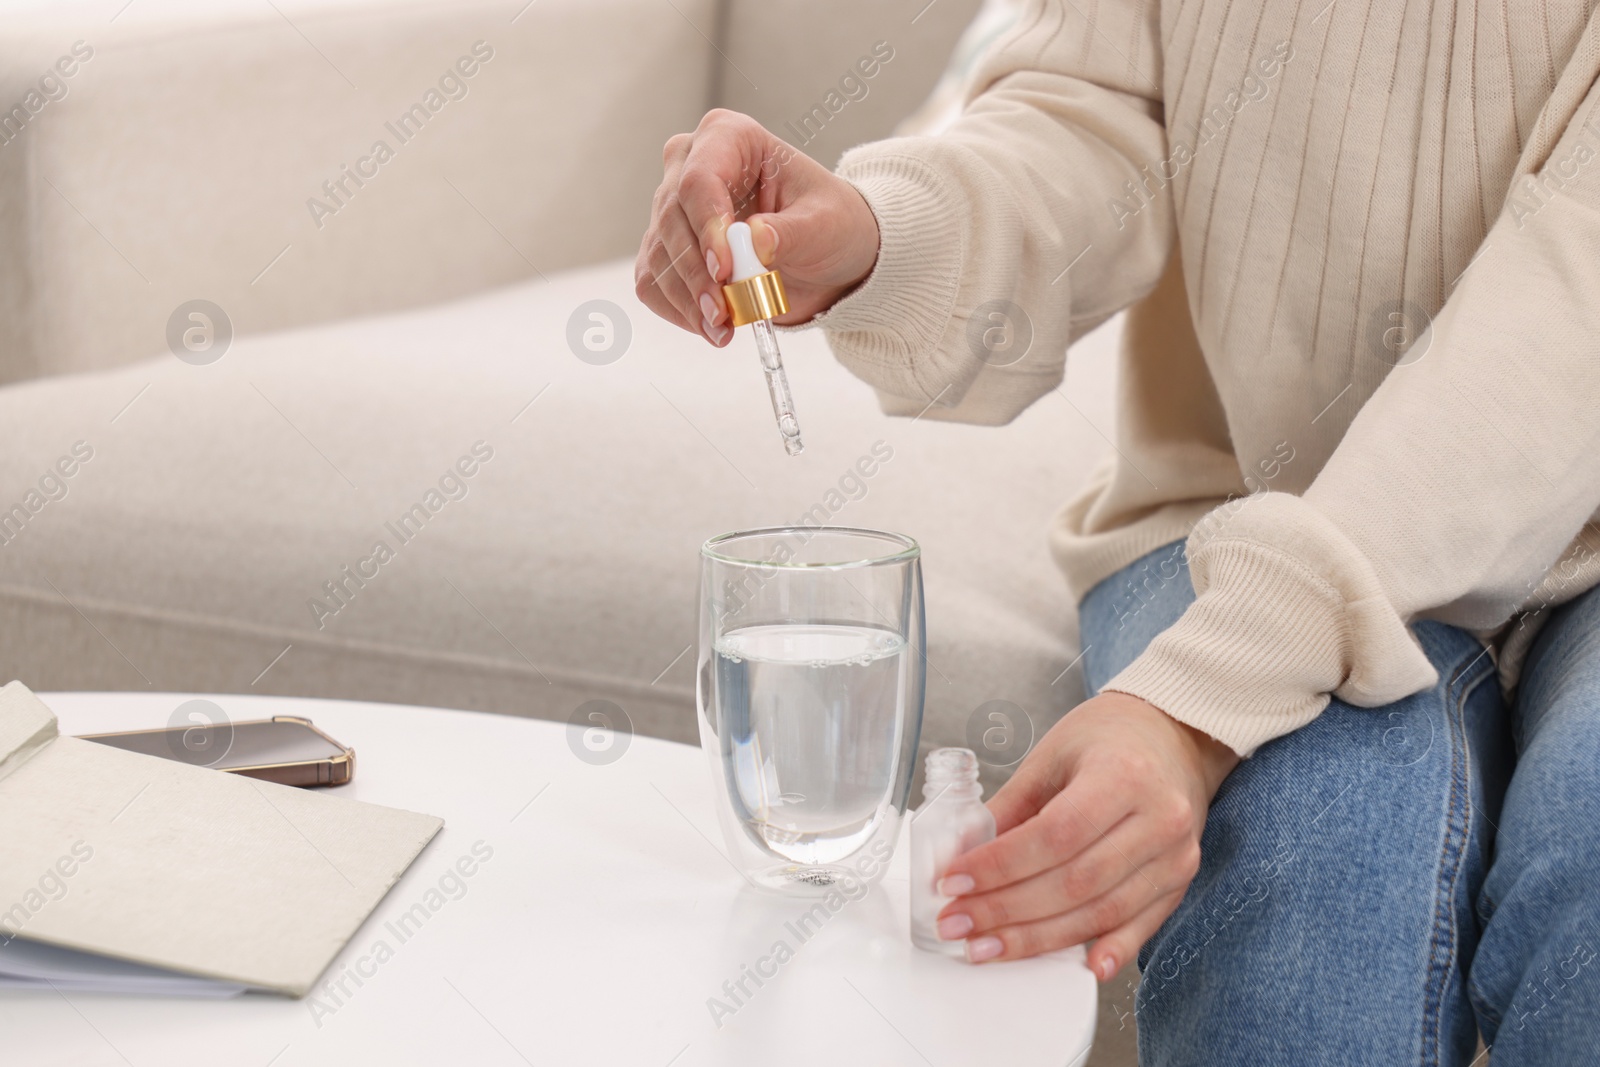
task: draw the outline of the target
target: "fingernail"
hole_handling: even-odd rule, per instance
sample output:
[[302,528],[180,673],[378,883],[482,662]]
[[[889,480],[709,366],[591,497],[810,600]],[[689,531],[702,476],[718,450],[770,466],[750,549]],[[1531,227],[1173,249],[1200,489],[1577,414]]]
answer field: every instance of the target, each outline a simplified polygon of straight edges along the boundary
[[720,316],[720,312],[714,300],[710,294],[702,293],[699,299],[699,306],[707,323],[716,324]]
[[969,915],[958,913],[947,916],[939,920],[937,924],[937,935],[942,940],[960,940],[973,930],[974,924],[973,920]]
[[729,332],[726,327],[719,326],[706,319],[702,325],[703,331],[710,340],[719,345],[727,338]]
[[942,896],[953,897],[959,896],[972,892],[975,888],[975,881],[970,875],[958,874],[941,879],[937,886],[938,891]]
[[1001,954],[1003,950],[1003,945],[999,938],[987,936],[967,942],[967,958],[970,963],[979,963],[994,958]]
[[706,261],[708,272],[713,280],[717,280],[720,267],[717,256],[713,250],[707,250],[706,255]]
[[1095,967],[1096,974],[1101,982],[1109,981],[1116,972],[1116,963],[1114,959],[1108,956],[1103,958]]

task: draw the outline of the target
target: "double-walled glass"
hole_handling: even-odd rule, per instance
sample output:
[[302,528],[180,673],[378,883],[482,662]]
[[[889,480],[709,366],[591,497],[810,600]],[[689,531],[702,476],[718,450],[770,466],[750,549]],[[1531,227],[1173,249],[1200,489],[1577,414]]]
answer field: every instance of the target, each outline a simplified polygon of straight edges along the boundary
[[702,547],[702,588],[697,684],[700,730],[716,787],[719,816],[733,863],[757,886],[787,892],[820,892],[845,880],[869,883],[883,875],[905,813],[922,718],[925,681],[925,627],[919,546],[903,535],[851,528],[798,526],[736,532],[713,538]]

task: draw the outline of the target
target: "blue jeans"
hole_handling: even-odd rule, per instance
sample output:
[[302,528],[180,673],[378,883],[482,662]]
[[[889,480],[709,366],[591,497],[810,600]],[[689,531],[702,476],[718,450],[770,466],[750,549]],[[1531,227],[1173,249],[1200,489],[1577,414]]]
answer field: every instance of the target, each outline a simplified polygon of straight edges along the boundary
[[[1442,1065],[1468,1067],[1480,1031],[1497,1067],[1600,1064],[1600,592],[1599,587],[1553,612],[1528,656],[1514,706],[1503,702],[1490,657],[1481,643],[1463,630],[1427,621],[1411,628],[1441,676],[1437,686],[1381,708],[1359,708],[1335,699],[1314,723],[1263,746],[1229,776],[1214,799],[1202,839],[1203,863],[1179,908],[1143,948],[1136,1011],[1141,1065]],[[1080,606],[1087,688],[1095,693],[1195,599],[1181,542],[1159,549],[1094,587]]]

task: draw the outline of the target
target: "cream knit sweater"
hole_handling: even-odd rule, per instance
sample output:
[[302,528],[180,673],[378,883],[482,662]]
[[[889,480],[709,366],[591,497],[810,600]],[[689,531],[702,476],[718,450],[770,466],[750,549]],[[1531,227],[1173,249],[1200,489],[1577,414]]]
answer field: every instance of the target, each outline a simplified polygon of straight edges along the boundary
[[1314,719],[1333,695],[1359,706],[1383,706],[1439,680],[1406,624],[1436,618],[1489,639],[1507,685],[1541,615],[1600,581],[1600,23],[1591,0],[1304,0],[1034,0],[1018,28],[987,55],[963,119],[940,137],[891,139],[851,151],[839,168],[876,212],[883,241],[875,270],[860,288],[819,318],[840,361],[879,390],[887,412],[1001,425],[1060,384],[1070,341],[1130,304],[1122,356],[1116,456],[1058,516],[1051,545],[1077,596],[1149,550],[1184,536],[1197,602],[1108,687],[1137,695],[1245,753]]

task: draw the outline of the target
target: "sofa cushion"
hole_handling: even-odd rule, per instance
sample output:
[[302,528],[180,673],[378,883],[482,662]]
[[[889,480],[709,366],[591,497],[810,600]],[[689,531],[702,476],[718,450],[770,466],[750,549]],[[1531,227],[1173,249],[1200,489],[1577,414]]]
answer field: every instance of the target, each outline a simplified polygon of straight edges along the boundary
[[987,51],[1020,22],[1024,11],[1024,0],[984,0],[983,4],[960,38],[941,77],[928,97],[918,109],[898,124],[894,132],[896,136],[932,136],[948,128],[963,113],[972,79]]
[[[1073,610],[1046,548],[1046,522],[1108,446],[1112,332],[1103,329],[1075,349],[1065,389],[1075,398],[1047,397],[1008,427],[981,428],[884,417],[869,390],[835,363],[817,332],[782,336],[807,451],[793,459],[783,453],[750,340],[719,351],[649,315],[633,298],[630,263],[615,262],[415,312],[237,339],[217,362],[194,365],[167,354],[124,368],[0,388],[0,680],[19,678],[34,688],[280,693],[429,704],[562,719],[590,698],[617,702],[641,732],[692,742],[699,545],[711,534],[825,514],[831,522],[905,531],[923,544],[929,631],[927,740],[961,744],[973,710],[997,698],[1020,705],[1040,732],[1078,697]],[[615,363],[596,359],[580,341],[604,342],[604,323],[586,316],[591,301],[611,301],[632,339]],[[857,461],[892,451],[863,478]]]
[[852,146],[891,135],[896,124],[920,105],[941,77],[951,53],[981,4],[979,0],[920,1],[913,6],[855,0],[728,0],[723,5],[717,59],[712,65],[713,94],[719,105],[751,115],[785,141],[830,167]]
[[510,5],[500,0],[143,0],[134,4],[69,1],[27,4],[0,22],[0,111],[18,103],[63,56],[74,73],[23,127],[0,129],[0,381],[123,365],[159,348],[173,310],[195,297],[214,301],[245,331],[257,332],[412,307],[628,253],[636,249],[660,175],[661,146],[703,115],[718,15],[716,0],[556,0]]

